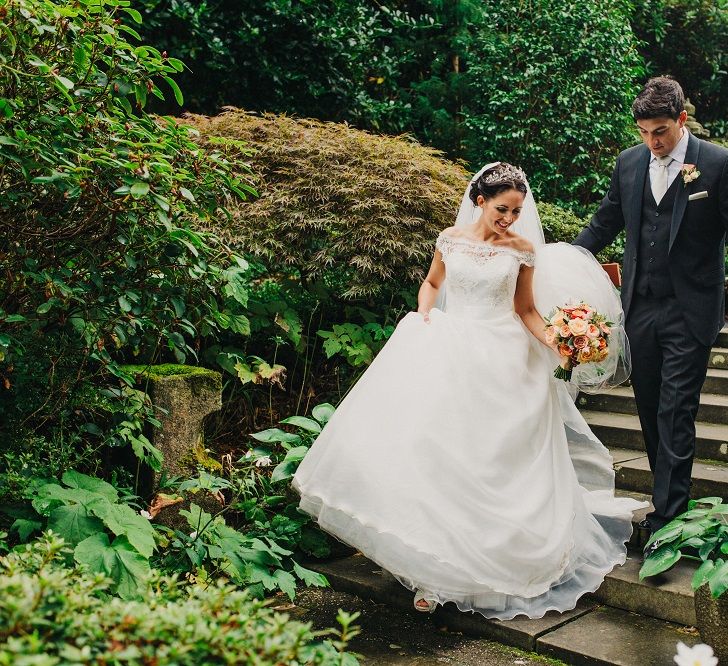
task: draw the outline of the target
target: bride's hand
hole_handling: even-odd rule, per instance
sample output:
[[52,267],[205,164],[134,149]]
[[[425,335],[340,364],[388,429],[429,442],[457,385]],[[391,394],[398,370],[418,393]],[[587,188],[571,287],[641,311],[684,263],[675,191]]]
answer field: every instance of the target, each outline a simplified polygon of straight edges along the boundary
[[422,316],[423,319],[426,324],[430,324],[430,312],[428,311],[418,311]]

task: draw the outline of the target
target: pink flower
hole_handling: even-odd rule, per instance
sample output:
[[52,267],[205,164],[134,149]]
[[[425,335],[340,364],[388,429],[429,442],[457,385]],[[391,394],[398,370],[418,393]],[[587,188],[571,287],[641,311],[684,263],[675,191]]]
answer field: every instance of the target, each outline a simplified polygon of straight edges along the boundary
[[586,313],[584,310],[580,309],[576,309],[572,312],[572,316],[578,318],[585,319],[586,317]]
[[563,338],[570,338],[572,335],[571,329],[570,329],[569,325],[565,324],[560,327],[559,331],[559,335]]
[[600,327],[601,331],[606,335],[609,335],[611,331],[610,327],[606,324],[601,322]]
[[585,335],[579,335],[574,338],[573,343],[575,348],[581,350],[589,346],[589,338]]
[[598,327],[594,324],[589,324],[587,328],[587,330],[586,335],[590,337],[591,338],[595,338],[599,337],[600,333],[599,327]]
[[555,341],[557,334],[557,329],[553,326],[551,326],[546,329],[545,334],[545,340],[548,345],[552,345]]

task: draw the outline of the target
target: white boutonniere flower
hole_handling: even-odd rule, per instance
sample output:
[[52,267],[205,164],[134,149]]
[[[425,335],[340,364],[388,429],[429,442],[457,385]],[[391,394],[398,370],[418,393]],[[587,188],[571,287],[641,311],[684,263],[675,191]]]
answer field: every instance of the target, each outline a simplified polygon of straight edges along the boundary
[[687,186],[691,182],[695,181],[701,174],[701,173],[694,164],[683,164],[681,168],[681,172],[683,180],[684,186]]

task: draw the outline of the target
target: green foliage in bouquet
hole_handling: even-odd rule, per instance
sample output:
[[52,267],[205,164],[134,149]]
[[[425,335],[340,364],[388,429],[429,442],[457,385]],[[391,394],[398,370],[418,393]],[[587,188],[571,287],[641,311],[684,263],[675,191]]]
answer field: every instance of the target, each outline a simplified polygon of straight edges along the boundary
[[196,359],[201,339],[227,331],[247,335],[248,265],[215,236],[199,230],[199,219],[225,217],[225,205],[245,198],[253,191],[226,157],[227,146],[205,151],[196,142],[195,132],[170,118],[151,117],[143,111],[148,99],[171,92],[180,104],[183,98],[173,76],[184,68],[181,62],[139,42],[133,25],[141,16],[124,0],[0,0],[0,245],[0,405],[2,428],[17,440],[20,432],[53,439],[61,429],[66,439],[77,436],[91,446],[131,444],[151,463],[158,457],[143,444],[142,425],[155,422],[141,409],[137,395],[122,388],[133,383],[119,366],[125,356],[139,356],[141,361]]
[[661,573],[669,569],[684,557],[698,561],[700,565],[694,573],[691,586],[695,589],[707,583],[714,598],[721,597],[728,589],[728,506],[720,497],[708,497],[688,502],[688,510],[653,534],[646,545],[659,544],[657,548],[646,557],[639,574],[641,579]]
[[358,615],[338,611],[339,630],[313,631],[310,624],[293,620],[286,614],[275,612],[245,592],[223,582],[184,585],[174,578],[155,576],[140,592],[139,600],[124,600],[108,596],[112,582],[107,577],[78,568],[70,569],[60,565],[65,552],[63,541],[50,533],[36,542],[0,558],[0,663],[68,666],[105,664],[155,664],[159,666],[198,666],[202,664],[256,664],[260,666],[316,664],[322,666],[354,666],[358,663],[354,654],[347,651],[347,643],[359,633],[353,623]]

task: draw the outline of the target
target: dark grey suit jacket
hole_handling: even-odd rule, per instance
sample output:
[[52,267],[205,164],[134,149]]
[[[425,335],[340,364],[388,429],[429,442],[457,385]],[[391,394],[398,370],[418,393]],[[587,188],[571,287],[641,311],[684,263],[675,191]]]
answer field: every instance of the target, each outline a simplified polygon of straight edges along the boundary
[[[684,163],[696,165],[701,175],[689,184],[678,182],[671,224],[669,247],[669,270],[676,298],[685,313],[689,330],[699,342],[707,346],[712,345],[724,323],[725,235],[728,228],[728,149],[699,139],[690,134]],[[573,242],[595,254],[611,243],[622,229],[627,230],[623,267],[622,299],[624,311],[628,315],[634,292],[637,270],[638,249],[644,188],[650,159],[650,151],[643,143],[623,151],[618,157],[608,192],[589,224]],[[708,197],[689,200],[689,195],[706,192]],[[682,181],[682,173],[676,177]]]

